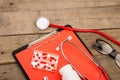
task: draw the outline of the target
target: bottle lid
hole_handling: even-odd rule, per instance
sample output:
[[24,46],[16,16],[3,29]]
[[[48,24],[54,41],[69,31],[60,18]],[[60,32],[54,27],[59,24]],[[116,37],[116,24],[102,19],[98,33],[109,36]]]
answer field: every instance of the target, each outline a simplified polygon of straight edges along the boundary
[[66,70],[67,71],[72,70],[72,66],[70,64],[66,64],[68,65],[63,66],[59,71],[62,76]]

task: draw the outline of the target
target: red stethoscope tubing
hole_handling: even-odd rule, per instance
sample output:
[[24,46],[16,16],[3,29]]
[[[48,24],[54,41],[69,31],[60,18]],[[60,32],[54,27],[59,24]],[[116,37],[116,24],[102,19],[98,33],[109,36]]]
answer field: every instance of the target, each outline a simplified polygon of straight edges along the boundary
[[62,29],[69,30],[77,32],[82,32],[91,33],[95,33],[100,35],[108,39],[113,42],[119,46],[120,46],[120,42],[116,40],[110,36],[106,34],[105,33],[95,29],[84,29],[72,28],[58,25],[54,24],[50,24],[49,26],[54,28],[58,28]]

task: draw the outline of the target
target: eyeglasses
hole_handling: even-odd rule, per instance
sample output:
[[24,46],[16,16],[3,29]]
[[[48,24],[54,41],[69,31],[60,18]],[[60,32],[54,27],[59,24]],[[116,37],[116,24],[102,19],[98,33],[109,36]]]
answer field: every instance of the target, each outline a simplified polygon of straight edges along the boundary
[[118,54],[118,52],[107,42],[103,40],[98,38],[97,40],[96,38],[96,43],[91,46],[97,51],[102,54],[108,55],[114,59],[115,59],[116,66],[117,65],[120,69],[120,54]]

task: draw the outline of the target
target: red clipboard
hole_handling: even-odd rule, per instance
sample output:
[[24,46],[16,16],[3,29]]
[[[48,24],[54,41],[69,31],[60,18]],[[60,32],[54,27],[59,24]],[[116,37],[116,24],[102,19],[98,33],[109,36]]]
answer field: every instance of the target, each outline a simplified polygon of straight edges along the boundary
[[[61,51],[56,51],[56,47],[62,42],[69,36],[72,36],[72,41],[76,44],[80,46],[91,58],[93,58],[90,52],[79,37],[74,32],[66,30],[62,30],[60,31],[56,31],[49,34],[44,37],[30,43],[14,51],[13,50],[13,55],[16,60],[20,66],[24,73],[27,79],[28,80],[43,80],[44,75],[45,76],[48,76],[49,80],[62,80],[62,77],[59,72],[59,69],[68,63],[65,59],[61,53]],[[72,63],[77,70],[90,80],[99,80],[100,76],[103,76],[98,69],[98,67],[91,61],[78,49],[72,45],[67,43],[65,44],[64,44],[63,48],[66,55]],[[34,50],[36,50],[46,52],[53,53],[59,55],[59,59],[57,69],[55,72],[53,72],[31,68],[30,65]],[[104,80],[106,79],[101,79]]]

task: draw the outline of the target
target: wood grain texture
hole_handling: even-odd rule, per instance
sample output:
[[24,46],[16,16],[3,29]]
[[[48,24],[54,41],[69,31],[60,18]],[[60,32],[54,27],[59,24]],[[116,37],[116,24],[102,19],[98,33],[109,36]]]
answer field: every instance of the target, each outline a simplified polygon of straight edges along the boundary
[[100,1],[96,0],[69,0],[71,1],[67,0],[51,0],[53,1],[49,0],[34,0],[36,1],[30,0],[0,0],[0,5],[1,11],[5,11],[20,10],[39,10],[43,9],[41,10],[46,9],[65,9],[74,8],[89,7],[98,7],[111,6],[115,6],[120,5],[120,1],[118,0],[98,0]]
[[[11,50],[15,50],[15,49],[27,44],[32,41],[40,37],[40,35],[38,34],[34,35],[24,35],[14,36],[0,37],[0,46],[1,44],[0,48],[1,52],[5,53],[3,54],[11,53]],[[42,37],[42,34],[41,35]],[[11,46],[11,47],[10,48],[10,46]],[[9,51],[10,51],[10,52],[9,53]]]
[[12,63],[15,62],[15,61],[12,56],[12,51],[16,50],[16,49],[21,47],[29,43],[30,42],[31,42],[37,39],[38,38],[39,38],[44,35],[40,34],[34,34],[36,35],[32,34],[34,35],[24,35],[12,36],[0,37],[0,64]]
[[[95,56],[98,61],[101,65],[103,68],[104,66],[104,68],[109,74],[118,73],[120,74],[120,70],[116,64],[115,65],[114,59],[113,59],[110,57],[106,55],[102,55],[100,56]],[[120,77],[120,76],[119,75],[119,77]]]
[[17,64],[10,64],[6,65],[0,65],[0,80],[26,80],[22,72]]
[[120,70],[116,65],[113,59],[108,56],[103,55],[101,56],[95,56],[97,60],[104,69],[108,74],[111,80],[119,80],[120,78]]
[[[1,0],[0,7],[1,7],[0,16],[0,35],[5,35],[20,34],[37,33],[42,33],[49,32],[53,31],[53,29],[49,29],[45,31],[40,31],[36,28],[35,23],[38,17],[42,16],[46,16],[50,21],[51,23],[55,23],[61,25],[70,24],[74,27],[85,29],[86,28],[98,29],[107,28],[120,28],[120,6],[115,6],[91,7],[84,7],[72,8],[66,9],[65,7],[66,5],[63,6],[63,0],[56,1],[54,0],[52,2],[48,1],[36,0],[37,1],[29,0],[31,1],[23,0]],[[49,5],[55,2],[56,3],[57,1],[57,6],[59,3],[60,5],[65,8],[59,9],[58,10],[56,6],[53,7],[57,9],[38,9],[42,6],[41,4],[45,3]],[[95,3],[93,0],[93,2],[88,0],[80,0],[82,1],[76,0],[72,0],[72,1],[68,3],[69,0],[65,1],[64,2],[65,2],[69,4],[75,3],[77,5],[76,3],[82,3],[82,2],[87,4],[86,2],[90,3],[93,5],[92,3]],[[105,2],[111,5],[111,4],[115,3],[118,4],[117,1],[119,0],[115,0],[114,2],[111,0],[110,1],[106,0]],[[102,3],[103,1],[99,2],[97,2],[97,4]],[[24,7],[22,8],[18,8],[18,6]],[[36,5],[36,6],[33,5],[37,4]],[[36,7],[38,8],[34,8],[35,7]],[[31,8],[33,9],[28,9]],[[76,5],[72,5],[74,6]],[[10,5],[11,4],[13,5]],[[17,5],[14,5],[15,4]]]
[[35,23],[36,19],[42,15],[48,17],[50,19],[51,23],[55,23],[61,25],[70,24],[74,27],[84,29],[88,28],[95,29],[99,29],[116,28],[120,28],[120,18],[119,20],[120,14],[120,10],[115,9],[115,11],[113,14],[113,10],[110,10],[107,8],[105,8],[109,10],[108,13],[105,9],[105,13],[104,10],[104,9],[99,11],[99,9],[94,10],[94,9],[87,10],[83,9],[79,11],[80,10],[67,10],[67,12],[66,14],[66,10],[59,10],[41,11],[41,14],[40,14],[36,11],[26,11],[10,12],[0,12],[0,35],[5,35],[20,34],[37,33],[44,33],[53,31],[53,28],[45,30],[46,31],[40,31],[36,28]]

